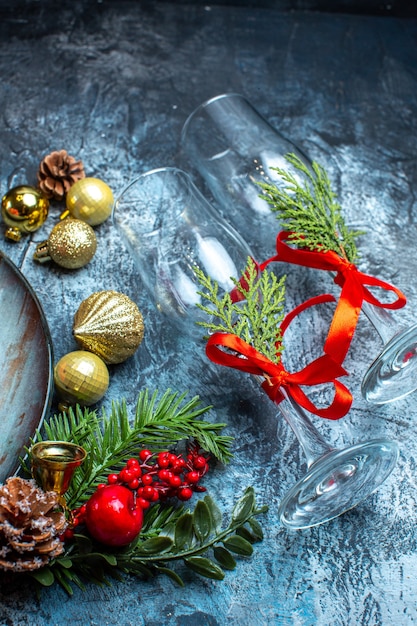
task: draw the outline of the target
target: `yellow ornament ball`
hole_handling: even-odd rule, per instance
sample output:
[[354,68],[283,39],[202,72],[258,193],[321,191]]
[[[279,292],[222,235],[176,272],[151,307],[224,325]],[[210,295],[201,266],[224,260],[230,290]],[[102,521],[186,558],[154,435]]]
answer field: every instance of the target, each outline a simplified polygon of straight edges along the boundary
[[21,185],[11,189],[2,197],[1,208],[2,217],[4,222],[8,228],[5,232],[5,237],[13,241],[19,241],[22,234],[29,234],[39,229],[47,218],[49,206],[49,200],[36,188],[26,185]]
[[72,217],[82,220],[92,226],[98,225],[104,222],[110,215],[112,211],[114,201],[114,197],[112,191],[108,185],[99,179],[91,177],[87,177],[78,181],[71,186],[66,196],[66,204],[67,210]]
[[54,371],[54,382],[57,393],[64,402],[70,405],[79,404],[83,406],[89,406],[94,404],[100,400],[105,394],[109,385],[109,373],[106,365],[101,358],[90,352],[81,350],[77,350],[64,355],[55,366]]
[[95,254],[97,246],[97,241],[95,233],[92,227],[81,220],[66,218],[57,223],[52,230],[49,236],[48,240],[44,241],[37,245],[34,255],[34,259],[41,263],[45,263],[51,260],[62,267],[69,269],[79,269],[89,263]]

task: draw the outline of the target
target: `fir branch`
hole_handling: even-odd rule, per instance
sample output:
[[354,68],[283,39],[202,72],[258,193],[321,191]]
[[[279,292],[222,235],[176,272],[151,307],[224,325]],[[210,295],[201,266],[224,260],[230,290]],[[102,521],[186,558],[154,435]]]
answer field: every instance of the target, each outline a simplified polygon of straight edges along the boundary
[[199,304],[199,308],[208,315],[209,321],[196,323],[206,328],[212,333],[217,332],[231,333],[238,336],[272,361],[279,362],[282,352],[281,335],[279,324],[284,316],[285,286],[285,277],[278,279],[275,274],[267,270],[261,271],[260,276],[255,262],[249,258],[247,266],[242,275],[244,279],[233,281],[237,289],[244,299],[239,302],[233,302],[229,292],[219,296],[219,285],[209,277],[200,269],[196,269],[197,278],[202,288],[198,293],[209,305]]
[[74,542],[64,556],[57,558],[47,566],[31,574],[40,585],[49,586],[58,582],[69,595],[73,595],[73,585],[85,590],[85,582],[92,582],[101,585],[109,585],[111,577],[122,581],[122,574],[130,574],[146,579],[163,573],[180,585],[184,584],[180,575],[172,566],[176,561],[204,577],[221,580],[226,576],[224,571],[236,568],[236,556],[250,557],[254,544],[262,540],[263,534],[257,516],[267,511],[267,506],[257,507],[253,487],[248,487],[243,495],[235,504],[229,517],[229,522],[225,524],[223,515],[209,495],[198,501],[193,512],[183,506],[176,508],[154,507],[153,518],[149,510],[145,517],[146,523],[139,538],[126,548],[110,550],[81,534],[76,534]]
[[[143,390],[139,395],[134,418],[131,424],[125,402],[113,402],[110,415],[103,408],[101,417],[94,411],[86,407],[83,411],[78,405],[74,410],[56,415],[44,423],[45,437],[38,430],[30,444],[45,440],[68,441],[83,447],[89,451],[86,460],[76,471],[66,496],[68,508],[77,508],[91,496],[99,483],[106,482],[108,473],[121,470],[129,457],[137,455],[141,449],[147,448],[155,452],[172,448],[182,440],[193,439],[205,450],[222,462],[227,463],[232,456],[230,448],[233,437],[220,434],[226,424],[206,422],[198,418],[208,411],[211,407],[202,407],[197,396],[184,403],[186,393],[181,394],[167,390],[159,399],[157,390],[151,396],[147,390]],[[30,469],[23,463],[25,470]]]
[[316,251],[332,251],[353,264],[358,258],[358,252],[355,239],[364,232],[349,230],[344,220],[340,205],[336,199],[336,195],[332,190],[330,180],[324,168],[314,161],[310,169],[296,154],[288,154],[285,158],[296,171],[296,175],[283,168],[270,168],[278,173],[282,180],[283,187],[270,183],[257,183],[263,190],[261,197],[267,201],[280,222],[282,228],[291,232],[290,241],[298,247]]

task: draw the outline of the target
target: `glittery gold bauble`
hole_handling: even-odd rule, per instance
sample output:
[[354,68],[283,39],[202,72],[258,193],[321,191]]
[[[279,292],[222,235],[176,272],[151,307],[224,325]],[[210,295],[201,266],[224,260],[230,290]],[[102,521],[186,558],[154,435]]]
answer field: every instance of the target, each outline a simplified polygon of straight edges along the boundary
[[19,241],[22,234],[28,234],[34,232],[41,227],[48,215],[49,203],[48,199],[37,189],[33,187],[25,185],[21,185],[11,189],[2,197],[2,216],[3,220],[8,227],[5,233],[5,237],[14,241]]
[[114,200],[113,194],[109,186],[98,178],[86,177],[73,184],[67,192],[66,201],[67,210],[72,217],[82,220],[93,226],[100,224],[106,220],[110,215],[112,211]]
[[62,267],[69,269],[77,269],[86,265],[93,257],[96,251],[97,245],[97,241],[95,233],[91,226],[81,220],[67,218],[56,224],[49,236],[48,240],[39,244],[34,255],[34,259],[42,263],[52,260]]
[[82,302],[74,317],[73,328],[74,337],[81,348],[91,351],[100,356],[105,362],[110,364],[121,363],[134,354],[141,342],[144,334],[144,325],[143,318],[136,304],[126,295],[115,291],[109,290],[94,293]]
[[57,393],[63,401],[71,405],[77,403],[84,406],[89,406],[96,403],[103,397],[107,390],[109,383],[109,375],[107,367],[101,358],[91,352],[79,350],[68,353],[59,360],[54,369],[54,380]]

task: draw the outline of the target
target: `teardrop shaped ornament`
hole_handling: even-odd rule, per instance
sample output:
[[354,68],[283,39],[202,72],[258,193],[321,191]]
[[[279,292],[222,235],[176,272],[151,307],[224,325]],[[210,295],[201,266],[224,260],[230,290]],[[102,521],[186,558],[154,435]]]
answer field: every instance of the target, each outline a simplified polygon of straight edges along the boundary
[[127,295],[111,290],[107,290],[93,293],[81,303],[74,317],[73,326],[73,335],[78,345],[83,349],[94,353],[102,358],[106,364],[115,364],[123,362],[134,354],[142,341],[144,334],[144,323],[142,315],[135,303]]

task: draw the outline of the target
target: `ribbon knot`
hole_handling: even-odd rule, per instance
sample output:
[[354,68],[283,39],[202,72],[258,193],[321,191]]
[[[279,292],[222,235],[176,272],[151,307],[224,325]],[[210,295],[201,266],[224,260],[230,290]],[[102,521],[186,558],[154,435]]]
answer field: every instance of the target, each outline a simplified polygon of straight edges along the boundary
[[[277,254],[260,264],[261,271],[271,262],[278,261],[324,270],[336,273],[335,281],[342,289],[324,346],[324,352],[330,355],[339,363],[343,363],[351,343],[357,324],[363,301],[367,302],[375,306],[387,309],[397,309],[403,307],[406,303],[406,297],[398,288],[384,281],[359,271],[356,265],[341,257],[333,251],[312,251],[305,249],[293,248],[285,242],[290,241],[291,232],[281,231],[277,237],[276,246]],[[381,301],[372,294],[367,287],[377,287],[395,294],[397,298],[392,302],[386,303]]]
[[[352,401],[352,396],[349,391],[337,378],[348,374],[346,370],[328,354],[324,354],[296,373],[288,373],[281,362],[275,363],[259,352],[252,346],[236,335],[229,333],[216,332],[209,337],[206,346],[206,353],[209,359],[215,363],[232,368],[264,378],[261,386],[271,400],[278,404],[285,398],[282,392],[282,388],[303,408],[321,417],[334,420],[341,418],[349,411]],[[312,386],[328,383],[334,386],[334,397],[329,406],[322,408],[315,405],[302,390],[301,386]],[[285,317],[279,329],[284,333],[292,319],[302,310],[317,303],[334,300],[333,296],[323,295],[312,299],[301,305]]]

